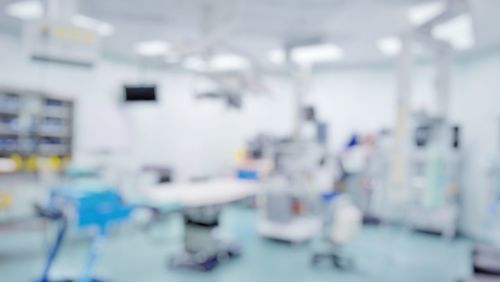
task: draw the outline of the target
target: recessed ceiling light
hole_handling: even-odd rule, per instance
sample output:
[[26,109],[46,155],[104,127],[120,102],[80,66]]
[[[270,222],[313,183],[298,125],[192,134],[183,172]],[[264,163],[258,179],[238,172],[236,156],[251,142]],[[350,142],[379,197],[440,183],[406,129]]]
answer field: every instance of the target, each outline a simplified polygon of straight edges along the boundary
[[377,43],[377,46],[381,52],[385,55],[390,56],[395,56],[399,54],[402,48],[402,44],[400,39],[397,37],[388,37],[380,39]]
[[220,54],[215,56],[208,60],[206,60],[199,56],[193,56],[186,58],[183,62],[183,66],[188,69],[201,72],[210,71],[220,72],[225,71],[233,71],[246,69],[250,66],[250,62],[245,58],[241,56],[233,54]]
[[208,69],[208,62],[207,62],[200,57],[198,56],[193,56],[186,58],[183,62],[183,66],[187,69],[200,72],[207,71]]
[[114,31],[114,27],[110,24],[81,14],[76,14],[72,19],[73,24],[80,27],[89,29],[94,30],[102,36],[107,36],[111,35]]
[[412,25],[418,26],[423,24],[431,20],[437,16],[445,11],[446,7],[446,1],[435,1],[428,3],[422,4],[411,7],[408,12],[408,17]]
[[299,64],[303,64],[307,65],[321,62],[325,62],[338,60],[342,58],[344,53],[342,49],[338,46],[333,44],[319,44],[321,45],[316,45],[296,48],[292,50],[291,56],[294,61]]
[[250,65],[249,61],[245,58],[241,56],[233,54],[222,54],[214,56],[210,62],[210,68],[215,71],[225,71],[240,70],[248,68]]
[[[39,1],[35,0],[28,0],[12,3],[6,7],[6,11],[8,15],[24,20],[29,20],[38,19],[42,17],[44,13],[44,8],[43,4]],[[76,14],[72,19],[72,23],[77,26],[84,28],[94,30],[98,33],[103,36],[109,36],[114,32],[114,28],[111,24],[95,19],[80,14]]]
[[44,13],[44,7],[40,1],[34,0],[27,0],[25,1],[20,1],[9,4],[6,8],[6,13],[11,16],[19,19],[26,20],[30,20],[37,19],[42,17]]
[[474,35],[473,26],[473,22],[472,17],[468,14],[463,14],[435,27],[432,31],[432,35],[436,38],[447,41],[455,48],[461,50],[469,49],[473,47],[475,42]]
[[284,50],[282,49],[276,49],[269,52],[268,57],[269,61],[270,61],[275,64],[281,64],[285,63],[286,59],[286,55]]
[[156,40],[152,41],[148,41],[137,43],[135,46],[135,52],[140,55],[143,56],[160,56],[164,55],[170,50],[170,46],[167,42]]

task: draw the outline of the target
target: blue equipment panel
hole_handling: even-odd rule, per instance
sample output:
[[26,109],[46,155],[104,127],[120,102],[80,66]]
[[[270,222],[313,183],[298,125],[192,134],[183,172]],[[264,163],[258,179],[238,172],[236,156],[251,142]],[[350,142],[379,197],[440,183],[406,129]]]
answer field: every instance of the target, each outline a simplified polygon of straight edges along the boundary
[[238,179],[254,180],[258,180],[258,173],[256,170],[244,169],[238,169],[236,175]]
[[93,226],[97,226],[104,232],[108,224],[128,218],[134,206],[125,205],[120,197],[117,193],[115,187],[97,183],[72,183],[74,184],[60,186],[53,190],[52,195],[52,204],[58,205],[61,204],[65,205],[69,204],[74,210],[77,220],[77,227],[82,228]]

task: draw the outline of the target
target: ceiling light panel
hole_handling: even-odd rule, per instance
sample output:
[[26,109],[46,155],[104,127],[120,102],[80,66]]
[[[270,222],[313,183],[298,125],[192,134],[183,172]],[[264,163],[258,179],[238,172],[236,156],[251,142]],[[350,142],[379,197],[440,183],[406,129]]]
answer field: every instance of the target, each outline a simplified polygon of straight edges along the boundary
[[30,20],[37,19],[42,17],[44,13],[44,7],[40,1],[34,0],[28,0],[26,1],[20,1],[9,4],[6,8],[6,13],[11,16],[19,19],[26,20]]
[[140,55],[148,57],[153,56],[160,56],[167,55],[165,54],[171,50],[170,46],[171,45],[166,42],[158,40],[154,40],[152,41],[148,41],[137,43],[135,46],[135,52]]
[[401,51],[402,47],[402,44],[400,38],[396,37],[387,37],[381,39],[377,42],[377,46],[381,53],[382,53],[387,56],[394,56],[398,55]]

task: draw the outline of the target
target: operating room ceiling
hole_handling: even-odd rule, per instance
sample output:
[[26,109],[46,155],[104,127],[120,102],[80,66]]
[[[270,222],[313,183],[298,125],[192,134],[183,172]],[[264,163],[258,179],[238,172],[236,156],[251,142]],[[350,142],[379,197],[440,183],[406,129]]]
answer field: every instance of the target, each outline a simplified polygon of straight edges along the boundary
[[[267,55],[270,50],[278,48],[291,41],[314,39],[333,42],[345,50],[344,62],[360,63],[387,60],[375,46],[378,39],[396,34],[409,25],[407,10],[411,5],[442,0],[181,0],[80,0],[80,13],[112,24],[115,30],[112,36],[106,37],[103,42],[103,51],[105,55],[129,59],[133,59],[137,57],[133,49],[135,43],[148,40],[164,40],[179,45],[193,44],[203,42],[211,32],[220,31],[222,35],[215,46],[242,54],[262,63],[267,63]],[[474,48],[465,52],[477,52],[495,47],[500,43],[500,18],[497,14],[500,9],[500,0],[469,0],[471,11],[475,25],[476,41]],[[22,29],[22,22],[6,15],[4,7],[15,1],[11,0],[0,0],[0,31],[20,36]]]

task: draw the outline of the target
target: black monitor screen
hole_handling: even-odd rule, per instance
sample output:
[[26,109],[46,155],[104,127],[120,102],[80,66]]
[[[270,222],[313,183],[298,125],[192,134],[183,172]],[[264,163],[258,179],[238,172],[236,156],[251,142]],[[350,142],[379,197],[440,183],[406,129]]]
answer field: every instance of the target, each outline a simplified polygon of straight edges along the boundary
[[155,101],[157,100],[156,93],[156,86],[152,85],[153,86],[125,86],[125,101],[128,102],[149,101]]

